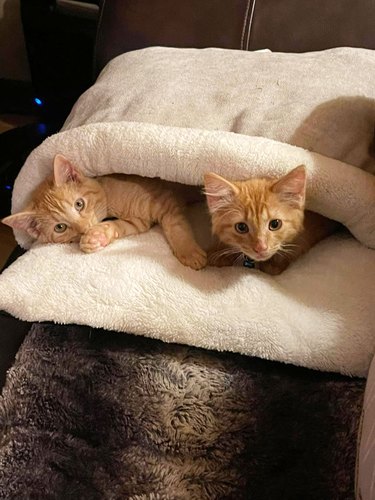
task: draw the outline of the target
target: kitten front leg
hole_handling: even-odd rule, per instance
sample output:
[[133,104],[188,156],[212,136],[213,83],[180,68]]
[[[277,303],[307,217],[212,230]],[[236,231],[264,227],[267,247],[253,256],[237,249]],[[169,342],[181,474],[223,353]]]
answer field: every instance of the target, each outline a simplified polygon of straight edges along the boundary
[[81,250],[86,253],[93,253],[107,246],[116,239],[126,236],[138,234],[149,230],[152,222],[141,219],[133,218],[128,220],[120,220],[120,219],[105,221],[93,226],[81,237],[80,244]]
[[199,270],[206,266],[207,262],[207,254],[198,244],[195,240],[192,230],[188,222],[182,212],[178,210],[179,211],[172,211],[164,215],[160,222],[168,242],[176,258],[184,265],[196,270]]

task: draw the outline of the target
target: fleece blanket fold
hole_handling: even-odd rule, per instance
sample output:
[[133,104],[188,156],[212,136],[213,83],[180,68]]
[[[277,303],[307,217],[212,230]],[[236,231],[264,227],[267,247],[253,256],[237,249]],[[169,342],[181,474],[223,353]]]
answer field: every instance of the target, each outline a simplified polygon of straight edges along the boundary
[[[74,245],[35,246],[0,276],[0,306],[15,316],[27,320],[85,324],[214,349],[235,351],[319,369],[365,376],[375,348],[374,326],[375,258],[375,185],[369,148],[373,126],[373,79],[368,79],[367,73],[373,74],[375,60],[372,52],[358,49],[341,49],[309,54],[252,54],[214,49],[190,50],[153,48],[121,56],[110,63],[96,83],[76,104],[62,131],[49,138],[29,156],[15,183],[12,212],[19,211],[25,206],[34,188],[51,171],[54,154],[61,152],[90,176],[119,172],[162,178],[187,184],[201,185],[204,172],[213,171],[236,180],[261,175],[279,176],[303,162],[308,170],[307,206],[311,209],[343,223],[351,233],[333,237],[318,245],[276,279],[246,268],[208,269],[196,272],[182,266],[173,256],[159,228],[142,235],[117,241],[100,253],[85,255]],[[343,101],[352,111],[352,134],[342,115],[338,125],[328,130],[327,123],[338,117],[337,99],[341,100],[336,81],[346,64],[372,63],[371,69],[356,78],[346,69],[351,98]],[[319,66],[325,88],[318,87],[315,73],[304,87],[304,102],[290,92],[297,72],[305,72]],[[261,120],[263,129],[268,108],[269,136],[259,136],[244,108],[246,97],[254,109],[254,121]],[[209,231],[204,207],[197,206],[191,215],[197,234],[206,235]],[[244,70],[235,77],[230,72],[231,98],[217,71],[232,60],[234,68]],[[191,92],[182,93],[179,82],[185,78],[181,65],[189,70]],[[276,123],[285,122],[281,135],[275,134],[270,97],[275,104]],[[193,109],[191,97],[199,88],[204,116],[196,100]],[[16,234],[20,244],[27,248],[31,242],[22,234]],[[247,94],[242,77],[249,77],[249,67],[255,76],[247,82]],[[289,62],[290,79],[285,73],[285,57]],[[155,96],[157,105],[151,103],[150,96]]]

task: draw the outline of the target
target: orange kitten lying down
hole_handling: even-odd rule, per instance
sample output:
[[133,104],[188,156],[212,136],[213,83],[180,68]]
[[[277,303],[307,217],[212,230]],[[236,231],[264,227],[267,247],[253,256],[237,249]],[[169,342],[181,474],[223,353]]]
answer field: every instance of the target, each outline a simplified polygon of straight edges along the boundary
[[[118,238],[148,231],[156,223],[160,224],[174,254],[181,263],[194,269],[201,269],[206,265],[207,259],[206,254],[195,240],[190,226],[184,214],[184,207],[180,200],[180,196],[176,196],[171,188],[172,184],[165,181],[130,175],[111,175],[95,178],[87,178],[62,155],[56,155],[54,162],[54,174],[39,185],[33,194],[32,199],[25,211],[6,217],[2,222],[14,228],[26,231],[36,240],[43,243],[57,243],[78,242],[83,252],[96,252]],[[114,216],[116,220],[103,220]]]
[[292,262],[322,239],[335,231],[339,224],[313,212],[305,211],[306,174],[305,167],[301,165],[279,179],[261,178],[253,178],[246,181],[229,181],[213,173],[205,174],[205,190],[208,206],[212,219],[212,230],[218,241],[217,247],[211,250],[209,256],[209,263],[217,266],[232,265],[244,255],[259,263],[259,268],[269,274],[280,274]]

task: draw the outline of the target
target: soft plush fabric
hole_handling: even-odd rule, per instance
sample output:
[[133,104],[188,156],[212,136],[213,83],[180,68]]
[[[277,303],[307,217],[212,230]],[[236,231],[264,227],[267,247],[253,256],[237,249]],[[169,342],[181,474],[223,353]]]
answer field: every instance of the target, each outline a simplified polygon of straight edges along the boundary
[[143,338],[75,326],[39,324],[33,326],[18,354],[0,401],[0,497],[6,499],[76,499],[185,500],[240,499],[267,500],[294,499],[353,499],[357,431],[365,381],[262,361],[233,354],[209,352],[185,346],[169,345]]
[[[204,172],[212,171],[237,180],[263,175],[276,176],[284,174],[299,164],[305,164],[308,170],[307,207],[345,224],[362,243],[375,249],[375,176],[345,163],[293,146],[265,138],[241,135],[228,132],[181,128],[123,121],[111,123],[95,123],[75,128],[53,135],[32,152],[16,180],[12,201],[12,212],[17,212],[24,207],[32,191],[52,170],[53,158],[56,153],[62,153],[82,169],[85,174],[93,176],[115,173],[133,173],[150,177],[158,177],[187,184],[202,185]],[[22,234],[16,233],[21,246],[28,246],[29,240]],[[79,107],[74,112],[79,113]]]
[[[208,169],[242,178],[254,173],[265,174],[280,173],[300,162],[305,162],[311,171],[309,207],[344,222],[363,243],[375,248],[375,223],[372,216],[375,209],[375,179],[333,162],[329,165],[320,157],[312,156],[260,139],[262,137],[298,146],[370,171],[375,172],[375,157],[370,155],[370,146],[374,139],[375,107],[375,51],[355,48],[340,48],[303,54],[289,54],[265,52],[248,52],[213,48],[207,49],[180,49],[155,47],[120,55],[105,67],[97,81],[76,103],[62,130],[71,130],[83,125],[126,121],[125,128],[117,132],[117,126],[101,129],[90,128],[73,132],[73,136],[58,136],[43,150],[38,149],[26,164],[26,171],[16,183],[12,210],[17,211],[23,206],[30,189],[51,170],[51,157],[58,149],[69,155],[92,174],[128,170],[195,184],[202,183],[202,173]],[[163,128],[147,128],[146,123],[186,128],[182,130]],[[235,132],[236,135],[203,133],[203,130]],[[254,137],[245,139],[240,134]]]
[[[118,241],[97,255],[83,255],[76,246],[45,246],[34,248],[9,268],[0,278],[0,307],[22,319],[80,323],[214,349],[235,351],[320,369],[365,376],[375,347],[374,328],[375,310],[373,306],[375,265],[374,252],[365,246],[375,247],[375,177],[353,165],[372,170],[369,148],[373,131],[374,53],[359,49],[338,49],[312,54],[253,54],[216,49],[194,50],[155,48],[121,56],[110,63],[94,86],[77,102],[62,132],[48,139],[30,155],[15,184],[12,211],[22,210],[33,188],[51,171],[53,155],[63,153],[89,175],[123,172],[159,177],[188,184],[200,184],[204,172],[211,170],[238,180],[256,175],[279,175],[304,162],[308,171],[308,207],[343,223],[359,241],[345,235],[325,241],[276,279],[245,268],[192,270],[185,268],[174,258],[158,228],[140,236]],[[198,217],[198,231],[208,233],[208,225]],[[317,154],[281,141],[295,143],[325,154]],[[333,104],[344,97],[350,106]],[[26,246],[31,242],[17,234],[20,243]],[[344,163],[328,157],[333,156],[352,163]],[[181,85],[188,74],[189,86]]]
[[121,55],[110,62],[103,71],[94,86],[81,96],[64,126],[64,130],[90,123],[121,121],[122,120],[208,130],[223,130],[253,136],[264,137],[299,146],[354,165],[375,169],[375,160],[369,156],[368,146],[373,138],[375,117],[375,51],[355,48],[340,48],[304,54],[236,51],[215,48],[201,49],[181,49],[154,47]]

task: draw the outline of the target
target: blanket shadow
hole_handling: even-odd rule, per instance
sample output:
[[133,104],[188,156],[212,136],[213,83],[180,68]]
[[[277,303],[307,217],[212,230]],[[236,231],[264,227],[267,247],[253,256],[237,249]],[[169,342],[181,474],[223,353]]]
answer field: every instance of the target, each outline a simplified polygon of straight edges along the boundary
[[[304,307],[321,313],[321,317],[326,316],[327,326],[331,325],[339,333],[329,339],[330,350],[343,358],[351,351],[353,362],[355,358],[356,369],[363,372],[370,363],[375,349],[375,340],[371,332],[372,321],[368,318],[374,315],[364,309],[369,307],[370,298],[375,296],[375,285],[371,277],[375,275],[375,251],[362,245],[344,228],[337,233],[323,240],[282,274],[274,280],[282,289],[283,294]],[[369,323],[358,324],[358,317],[367,317]],[[298,328],[296,324],[296,336],[298,336]],[[325,333],[319,331],[317,326],[317,334]]]
[[291,144],[359,167],[375,174],[375,99],[368,98],[363,96],[344,96],[323,103],[315,108],[297,129],[287,142]]

